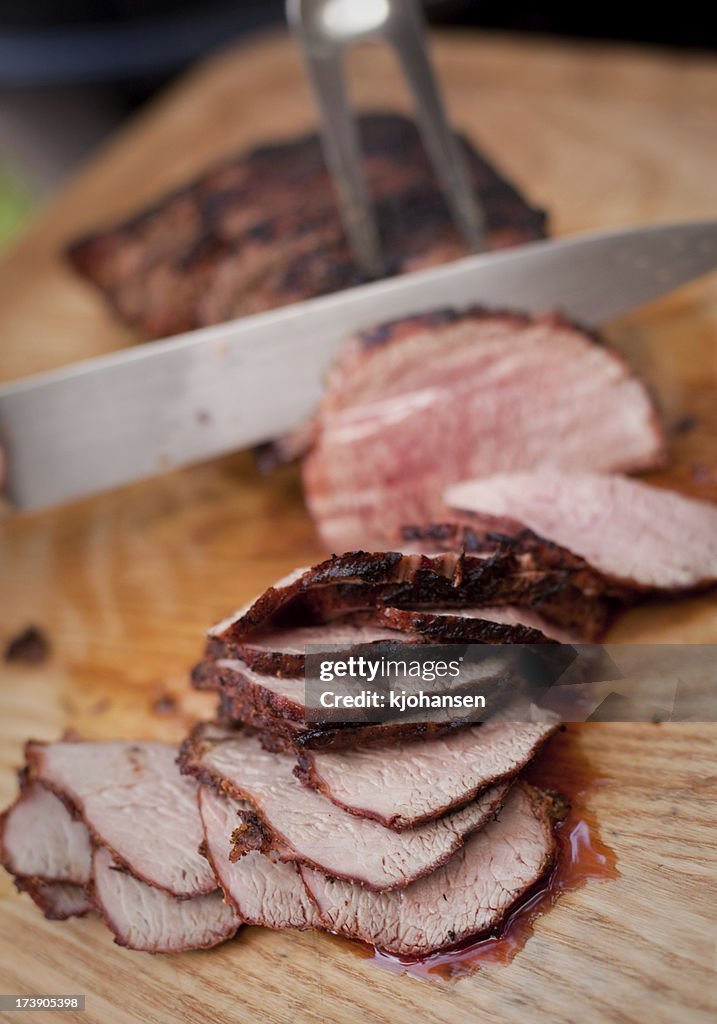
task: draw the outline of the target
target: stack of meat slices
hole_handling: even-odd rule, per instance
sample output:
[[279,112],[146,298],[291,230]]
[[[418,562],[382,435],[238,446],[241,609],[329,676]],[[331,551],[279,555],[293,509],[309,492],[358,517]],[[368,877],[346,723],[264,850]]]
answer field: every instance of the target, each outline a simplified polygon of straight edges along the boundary
[[319,928],[357,939],[399,956],[422,957],[498,927],[507,912],[543,877],[555,854],[554,825],[564,811],[560,798],[529,786],[520,775],[558,725],[548,714],[516,722],[507,710],[482,723],[307,724],[303,674],[306,644],[521,642],[546,645],[560,629],[538,611],[542,597],[563,587],[580,595],[568,571],[518,558],[506,547],[489,555],[353,553],[292,574],[211,632],[206,656],[194,680],[222,692],[220,720],[198,724],[180,749],[154,742],[28,742],[20,795],[2,820],[2,863],[49,917],[62,918],[97,910],[122,946],[157,952],[209,947],[233,936],[242,922],[277,928]]
[[[556,727],[554,719],[514,723],[507,714],[481,725],[410,722],[351,724],[307,722],[304,694],[305,646],[401,643],[545,643],[574,636],[537,610],[551,596],[550,616],[557,619],[561,589],[583,599],[585,622],[592,622],[596,601],[574,585],[570,569],[520,557],[506,546],[489,554],[353,552],[295,572],[210,631],[205,660],[194,670],[195,685],[219,691],[221,722],[199,724],[181,747],[180,769],[200,781],[200,803],[208,853],[220,885],[246,921],[271,927],[322,928],[403,956],[422,956],[498,927],[508,909],[541,879],[554,854],[553,822],[561,813],[560,801],[517,778]],[[263,898],[270,864],[275,897],[268,906]]]
[[[322,928],[402,956],[423,956],[497,927],[509,909],[543,877],[555,854],[553,824],[562,812],[559,799],[515,780],[516,773],[555,727],[544,723],[520,726],[503,724],[500,734],[482,737],[479,729],[453,733],[446,739],[428,739],[315,755],[325,792],[321,793],[296,778],[292,756],[266,751],[254,734],[216,725],[199,725],[181,750],[181,769],[201,779],[200,804],[208,855],[225,894],[246,922],[274,927]],[[388,766],[390,779],[380,777]]]
[[507,912],[543,876],[555,853],[553,825],[562,812],[560,799],[530,787],[518,777],[558,725],[551,717],[517,723],[507,712],[481,724],[400,721],[343,726],[335,721],[308,723],[304,698],[305,649],[370,644],[494,643],[548,644],[557,633],[564,639],[573,634],[547,621],[536,608],[544,597],[563,588],[580,597],[568,571],[517,558],[506,546],[488,555],[375,553],[353,552],[295,572],[210,631],[205,658],[194,671],[194,685],[220,692],[220,722],[199,724],[181,748],[180,769],[200,782],[200,805],[208,855],[222,887],[244,921],[275,927],[323,928],[401,956],[425,956],[497,927]]
[[485,553],[448,552],[433,554],[390,552],[355,552],[332,557],[312,568],[297,571],[268,589],[261,597],[211,629],[204,658],[192,671],[194,686],[220,694],[220,718],[255,729],[266,747],[275,751],[350,746],[360,743],[436,733],[446,727],[437,723],[413,722],[342,724],[329,719],[319,724],[307,722],[304,701],[304,646],[360,646],[363,652],[373,644],[541,644],[572,641],[600,635],[614,609],[612,599],[601,591],[598,578],[581,559],[552,560],[508,541]]
[[172,952],[213,946],[233,936],[241,923],[233,907],[224,902],[213,871],[200,851],[203,835],[197,803],[197,784],[179,774],[176,764],[177,750],[168,744],[146,742],[62,742],[47,744],[30,741],[26,747],[26,766],[21,775],[21,794],[2,818],[2,862],[49,918],[61,919],[98,910],[120,945],[152,952]]

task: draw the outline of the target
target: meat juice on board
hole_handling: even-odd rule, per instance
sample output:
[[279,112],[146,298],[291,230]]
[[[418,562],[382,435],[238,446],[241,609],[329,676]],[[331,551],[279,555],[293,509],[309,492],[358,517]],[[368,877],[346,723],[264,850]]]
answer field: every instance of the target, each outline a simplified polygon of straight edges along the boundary
[[559,732],[549,740],[538,759],[525,772],[524,779],[536,786],[557,791],[569,801],[570,808],[564,820],[555,826],[557,853],[554,863],[544,878],[526,894],[512,910],[496,933],[462,943],[458,947],[422,958],[405,958],[375,950],[365,950],[365,955],[382,968],[398,974],[407,974],[430,981],[451,980],[472,974],[486,964],[509,963],[525,945],[532,934],[536,920],[554,905],[562,893],[575,891],[589,881],[619,878],[616,854],[602,841],[594,812],[588,807],[592,796],[605,782],[581,749],[580,733],[592,724],[573,724]]

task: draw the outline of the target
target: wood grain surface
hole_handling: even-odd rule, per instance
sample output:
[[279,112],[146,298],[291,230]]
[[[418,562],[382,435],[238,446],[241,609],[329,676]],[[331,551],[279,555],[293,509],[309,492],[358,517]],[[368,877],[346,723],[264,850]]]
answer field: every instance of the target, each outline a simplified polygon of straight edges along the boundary
[[[97,920],[50,924],[0,876],[0,990],[9,993],[87,993],[87,1010],[61,1019],[86,1024],[205,1022],[510,1022],[712,1022],[715,1018],[717,843],[715,824],[715,725],[598,725],[580,732],[580,746],[605,781],[592,799],[604,837],[616,852],[621,876],[562,897],[512,964],[490,966],[460,982],[432,984],[383,972],[332,936],[245,929],[236,942],[209,952],[157,958],[118,949]],[[90,737],[148,736],[179,740],[193,716],[211,711],[211,702],[187,689],[187,670],[201,649],[203,629],[296,565],[309,563],[323,555],[303,507],[294,469],[263,479],[242,454],[56,510],[0,523],[0,644],[34,622],[51,640],[51,656],[43,666],[3,665],[0,689],[0,800],[10,801],[25,737],[54,738],[69,725]],[[536,43],[464,34],[436,37],[433,48],[454,120],[551,213],[555,233],[717,213],[717,61],[601,46]],[[62,244],[77,233],[135,209],[238,147],[308,128],[314,119],[297,57],[285,38],[271,38],[217,56],[189,74],[120,133],[65,189],[0,266],[0,378],[11,378],[137,342],[60,259]],[[614,325],[609,336],[645,371],[657,394],[672,438],[671,463],[657,481],[717,500],[717,282],[713,277]],[[635,611],[613,633],[614,640],[717,642],[717,598],[708,597]],[[393,66],[383,53],[368,48],[350,62],[356,97],[365,107],[408,106]],[[6,1014],[7,1021],[45,1022],[47,1013]]]

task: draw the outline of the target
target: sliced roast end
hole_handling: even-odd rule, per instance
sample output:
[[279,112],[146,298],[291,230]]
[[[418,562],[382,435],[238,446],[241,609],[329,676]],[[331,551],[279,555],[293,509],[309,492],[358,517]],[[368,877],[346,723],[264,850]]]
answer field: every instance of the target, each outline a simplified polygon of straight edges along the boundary
[[301,868],[302,876],[324,926],[329,930],[398,956],[423,957],[496,930],[510,911],[545,875],[554,859],[556,848],[553,827],[564,808],[554,797],[521,783],[516,786],[497,819],[478,832],[440,869],[399,892],[373,893],[355,885],[331,879],[305,867]]
[[115,862],[109,850],[97,848],[93,857],[93,884],[95,901],[98,909],[118,944],[131,949],[156,953],[173,953],[213,947],[233,937],[241,923],[234,909],[225,903],[219,891],[180,900],[139,880]]

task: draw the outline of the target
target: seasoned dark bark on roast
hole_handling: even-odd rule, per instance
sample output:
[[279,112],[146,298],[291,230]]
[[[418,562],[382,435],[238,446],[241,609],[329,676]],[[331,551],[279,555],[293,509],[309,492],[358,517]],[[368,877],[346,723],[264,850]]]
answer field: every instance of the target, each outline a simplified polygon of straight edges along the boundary
[[525,571],[554,571],[568,574],[574,586],[587,593],[605,592],[616,597],[626,597],[625,590],[583,558],[552,540],[540,536],[531,530],[506,518],[475,514],[456,510],[449,521],[419,525],[407,525],[401,528],[401,537],[410,550],[429,555],[439,552],[464,552],[468,555],[473,554],[491,555],[498,551],[510,551]]
[[523,572],[541,574],[555,585],[537,597],[532,607],[552,625],[574,631],[583,640],[600,640],[618,616],[638,600],[639,594],[624,582],[608,576],[573,552],[523,526],[497,517],[456,512],[448,522],[404,526],[401,531],[402,539],[408,550],[429,555],[436,552],[464,552],[466,556],[474,555],[491,556],[498,552],[508,552]]
[[[527,609],[524,616],[535,620],[535,625],[522,623],[518,612],[505,618],[498,609],[485,609],[485,615],[481,617],[481,610],[460,610],[458,615],[443,609],[402,609],[380,605],[370,612],[360,613],[318,625],[277,628],[258,633],[252,641],[224,643],[214,636],[208,639],[205,651],[206,660],[236,658],[256,673],[283,678],[298,678],[304,676],[306,668],[305,647],[310,644],[315,657],[324,643],[326,652],[336,656],[343,645],[348,652],[379,656],[387,645],[416,645],[460,642],[478,644],[517,643],[532,644],[545,643],[550,639],[540,627],[550,628],[549,624]],[[194,685],[199,689],[205,688],[201,663],[193,672]]]
[[376,741],[434,736],[471,724],[475,719],[472,714],[446,722],[419,721],[357,722],[306,722],[303,681],[257,676],[235,661],[203,661],[193,669],[193,678],[202,690],[216,690],[219,694],[219,719],[229,723],[242,723],[257,732],[265,748],[270,751],[289,752],[305,748],[312,749],[338,748]]
[[[363,280],[346,243],[316,134],[281,144],[265,146],[212,169],[206,175],[119,226],[93,234],[71,246],[70,256],[76,268],[102,289],[119,313],[151,338],[183,331],[348,287]],[[390,274],[448,261],[465,254],[464,244],[450,217],[413,123],[397,115],[375,114],[360,118],[365,171],[375,204]],[[516,190],[463,139],[473,181],[485,205],[489,247],[496,248],[543,237],[545,214],[527,204]]]
[[[244,723],[259,733],[267,750],[340,748],[381,739],[436,735],[471,722],[471,716],[449,723],[336,723],[329,720],[307,724],[302,685],[292,685],[292,677],[305,668],[305,656],[299,652],[303,638],[344,642],[354,629],[363,637],[373,629],[388,629],[388,635],[410,643],[504,643],[540,645],[551,639],[569,643],[579,635],[597,635],[607,622],[609,605],[596,590],[599,577],[581,561],[526,538],[515,544],[497,537],[491,549],[477,553],[453,549],[429,554],[393,552],[352,552],[332,557],[311,568],[296,571],[210,631],[205,659],[192,671],[193,686],[220,693],[220,719]],[[543,620],[561,619],[573,627],[578,620],[581,628],[574,633],[552,627],[553,637],[549,638],[538,628]],[[259,673],[237,655],[250,647],[257,651],[261,664],[279,671]],[[487,605],[485,619],[481,615],[481,604]]]
[[252,603],[209,630],[210,654],[238,654],[240,647],[271,629],[322,624],[375,610],[377,606],[415,607],[424,605],[440,607],[511,605],[534,608],[555,624],[579,628],[590,637],[605,628],[610,610],[601,591],[595,589],[595,576],[590,577],[591,585],[581,590],[582,566],[552,557],[543,565],[539,551],[506,542],[489,552],[478,554],[452,550],[439,554],[404,554],[400,552],[353,552],[331,557],[313,568],[300,570],[268,589]]
[[252,673],[284,679],[303,678],[306,668],[305,646],[310,645],[314,656],[319,654],[323,644],[327,655],[345,651],[378,656],[392,646],[439,645],[449,643],[493,644],[504,643],[540,644],[553,642],[555,638],[546,636],[539,626],[552,627],[529,609],[524,610],[525,618],[533,620],[535,625],[520,622],[521,609],[468,607],[458,603],[454,593],[455,607],[416,608],[388,606],[380,602],[363,617],[363,625],[357,626],[351,613],[345,618],[334,618],[321,625],[275,628],[257,633],[253,641],[239,642],[210,637],[205,648],[205,659],[192,670],[193,685],[198,689],[213,688],[212,674],[203,667],[216,661],[241,663]]
[[266,750],[283,753],[290,753],[305,749],[342,749],[376,741],[381,742],[412,737],[427,737],[441,735],[450,731],[466,727],[469,723],[459,722],[442,723],[424,722],[390,722],[360,724],[352,723],[323,726],[306,723],[299,723],[277,717],[271,718],[256,714],[250,705],[236,695],[222,692],[220,698],[218,720],[229,725],[244,724],[256,732]]
[[[411,637],[416,636],[435,644],[523,644],[527,645],[551,643],[551,639],[539,629],[524,624],[519,621],[509,622],[491,619],[489,608],[484,609],[403,608],[387,607],[381,609],[380,618],[394,629],[408,632]],[[480,614],[485,610],[485,618]]]
[[323,643],[335,650],[338,645],[345,645],[347,649],[359,646],[366,655],[385,642],[419,644],[427,639],[415,633],[405,637],[396,629],[391,629],[376,620],[380,617],[373,611],[349,616],[327,624],[270,630],[257,634],[251,642],[223,644],[213,637],[208,640],[206,653],[208,657],[226,657],[228,651],[257,673],[282,677],[303,677],[305,670],[305,645],[313,645],[315,655]]

